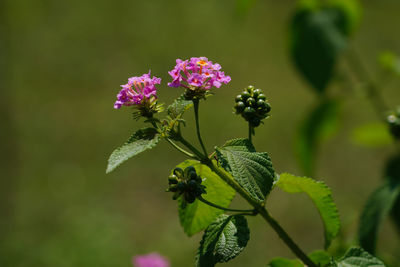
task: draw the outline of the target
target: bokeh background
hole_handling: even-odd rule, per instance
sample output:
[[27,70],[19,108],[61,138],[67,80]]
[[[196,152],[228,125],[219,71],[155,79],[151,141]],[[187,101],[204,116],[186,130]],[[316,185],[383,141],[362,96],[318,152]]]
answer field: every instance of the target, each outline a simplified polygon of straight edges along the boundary
[[[167,87],[168,72],[174,65],[175,59],[202,55],[221,64],[226,73],[232,77],[232,83],[215,91],[215,95],[202,104],[200,115],[207,148],[223,144],[225,140],[247,135],[246,123],[232,113],[233,98],[243,87],[252,84],[265,90],[273,109],[272,116],[258,131],[254,141],[259,150],[269,151],[278,172],[301,174],[294,152],[294,140],[299,124],[316,100],[314,93],[293,67],[288,51],[288,23],[296,3],[292,0],[269,1],[263,0],[255,1],[249,10],[238,9],[236,1],[150,0],[95,0],[1,0],[0,5],[1,52],[0,101],[1,172],[0,185],[0,267],[48,267],[131,266],[132,255],[157,251],[170,259],[173,267],[192,266],[201,233],[189,239],[179,225],[176,204],[166,192],[168,171],[185,159],[163,142],[157,147],[134,158],[109,175],[105,174],[107,158],[114,148],[120,145],[144,123],[132,120],[130,109],[113,110],[113,103],[120,86],[129,78],[150,71],[164,80],[158,91],[162,102],[170,103],[182,90]],[[369,149],[355,146],[348,138],[357,125],[378,120],[369,103],[357,90],[349,90],[342,106],[342,116],[339,132],[321,147],[316,178],[324,180],[332,189],[343,223],[342,233],[331,249],[338,250],[355,242],[358,217],[368,196],[380,182],[384,160],[394,152],[389,148]],[[371,73],[378,72],[377,56],[383,49],[400,53],[400,37],[398,33],[400,4],[397,0],[362,1],[363,19],[352,41]],[[322,224],[310,200],[301,195],[287,195],[276,190],[268,200],[269,210],[308,253],[323,246]],[[251,237],[247,249],[227,266],[264,266],[273,256],[294,257],[276,235],[260,218],[249,218]],[[378,245],[381,257],[393,266],[399,266],[400,239],[390,222],[385,222]],[[392,108],[400,102],[399,80],[386,84],[383,95]],[[188,126],[185,132],[192,139],[193,114],[187,113]],[[241,199],[235,199],[233,205],[237,207],[247,207]]]

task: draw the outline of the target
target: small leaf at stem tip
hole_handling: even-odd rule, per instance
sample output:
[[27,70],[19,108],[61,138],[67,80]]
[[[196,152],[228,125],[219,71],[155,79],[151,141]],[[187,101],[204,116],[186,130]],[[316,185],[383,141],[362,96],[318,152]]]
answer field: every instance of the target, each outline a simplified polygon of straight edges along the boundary
[[231,174],[236,181],[245,189],[254,200],[261,203],[264,202],[272,187],[272,185],[275,179],[275,174],[270,157],[266,152],[256,152],[255,149],[250,140],[246,139],[234,139],[227,142],[224,146],[216,148],[218,160],[222,167]]
[[219,262],[226,262],[236,257],[245,248],[250,237],[250,231],[248,227],[246,218],[242,215],[233,215],[229,216],[225,214],[222,214],[213,222],[207,228],[200,243],[196,258],[196,267],[212,267]]
[[127,141],[125,144],[118,148],[113,151],[108,160],[108,164],[107,168],[106,173],[109,173],[115,169],[124,162],[130,158],[148,149],[155,147],[159,140],[159,135],[156,129],[152,128],[142,128],[134,133]]
[[340,228],[340,221],[338,211],[332,197],[330,188],[326,186],[325,182],[315,180],[311,178],[305,177],[300,177],[292,175],[287,173],[280,174],[278,181],[274,184],[286,192],[291,193],[306,193],[311,199],[317,208],[322,220],[324,225],[325,237],[325,248],[329,247],[330,244],[334,237],[338,235]]
[[[182,198],[178,198],[179,203],[178,206],[180,222],[185,232],[189,237],[203,230],[219,216],[224,211],[210,206],[202,202],[197,199],[191,204],[186,203]],[[184,169],[189,166],[193,166],[195,169],[198,176],[203,180],[202,183],[206,188],[207,193],[202,196],[209,201],[225,208],[229,206],[236,192],[217,175],[209,169],[209,167],[194,160],[187,160],[176,166],[176,168]]]
[[168,115],[173,119],[179,118],[182,117],[183,113],[189,109],[193,106],[193,102],[190,100],[186,100],[182,94],[181,96],[174,100],[172,104],[168,106],[167,111]]

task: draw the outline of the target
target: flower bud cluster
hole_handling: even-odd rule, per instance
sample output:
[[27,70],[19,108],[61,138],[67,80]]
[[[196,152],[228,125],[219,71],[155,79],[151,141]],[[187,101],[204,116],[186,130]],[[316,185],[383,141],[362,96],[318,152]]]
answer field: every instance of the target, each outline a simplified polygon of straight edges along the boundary
[[391,133],[395,138],[400,140],[400,106],[399,106],[396,111],[387,117],[387,121],[389,124],[390,131]]
[[182,195],[185,201],[189,203],[193,203],[197,197],[204,193],[206,193],[204,185],[201,185],[202,181],[201,177],[197,175],[195,168],[193,166],[189,166],[183,170],[180,168],[175,168],[172,175],[168,178],[169,184],[169,188],[166,190],[174,193],[173,197],[174,201]]
[[242,93],[236,96],[235,101],[236,101],[235,108],[236,114],[241,114],[244,119],[249,122],[252,127],[256,127],[260,125],[261,121],[265,118],[269,116],[268,114],[271,110],[270,106],[266,99],[266,97],[263,93],[261,89],[255,89],[254,86],[248,86]]

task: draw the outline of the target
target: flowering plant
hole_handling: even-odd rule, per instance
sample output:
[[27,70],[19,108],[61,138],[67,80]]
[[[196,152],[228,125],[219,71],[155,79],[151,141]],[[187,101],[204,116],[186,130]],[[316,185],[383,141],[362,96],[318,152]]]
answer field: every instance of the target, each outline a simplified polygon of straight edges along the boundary
[[[288,193],[305,193],[311,198],[321,216],[324,227],[325,241],[324,249],[328,249],[333,239],[339,234],[340,224],[339,215],[330,190],[325,183],[306,177],[297,176],[287,173],[277,174],[268,152],[258,152],[252,142],[252,138],[255,134],[255,128],[261,125],[264,119],[268,118],[271,111],[271,107],[263,91],[252,86],[248,87],[234,99],[236,114],[240,114],[248,123],[249,133],[247,138],[239,138],[227,141],[224,145],[217,146],[211,153],[207,150],[201,135],[199,115],[200,101],[206,97],[213,88],[218,88],[223,84],[228,84],[232,79],[221,70],[221,66],[203,57],[194,57],[188,60],[177,60],[174,69],[169,72],[173,80],[167,86],[184,88],[184,93],[167,108],[167,115],[163,120],[154,116],[162,111],[157,102],[157,90],[155,85],[162,83],[158,77],[150,78],[150,73],[139,77],[130,78],[119,94],[115,107],[119,109],[122,105],[134,107],[139,117],[145,117],[150,126],[134,132],[126,143],[113,152],[108,161],[107,172],[111,172],[123,162],[136,155],[157,145],[160,139],[164,139],[174,148],[186,155],[189,159],[175,166],[168,177],[168,191],[173,193],[173,199],[178,201],[180,222],[186,234],[190,236],[205,230],[196,257],[196,267],[211,267],[218,263],[226,262],[238,256],[248,243],[250,235],[246,217],[260,215],[272,228],[298,259],[291,260],[278,258],[270,260],[269,266],[307,266],[311,267],[324,266],[349,266],[355,263],[363,262],[365,266],[384,266],[381,261],[359,248],[351,248],[342,258],[334,259],[328,252],[321,250],[307,254],[296,243],[275,219],[269,213],[266,201],[271,191],[279,188]],[[185,126],[183,117],[185,112],[192,108],[194,109],[195,127],[200,149],[183,137],[180,127]],[[229,207],[235,194],[239,194],[249,205],[248,209],[243,210]]]

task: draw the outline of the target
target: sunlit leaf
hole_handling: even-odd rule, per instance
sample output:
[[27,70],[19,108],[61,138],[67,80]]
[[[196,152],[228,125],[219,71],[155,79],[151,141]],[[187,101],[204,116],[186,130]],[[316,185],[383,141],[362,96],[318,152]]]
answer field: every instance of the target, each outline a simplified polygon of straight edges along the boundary
[[340,226],[340,221],[338,211],[331,194],[331,190],[328,188],[324,182],[314,180],[310,178],[306,177],[299,177],[286,173],[280,175],[278,180],[275,184],[280,188],[285,191],[289,193],[306,193],[311,199],[317,208],[320,215],[322,219],[324,225],[325,235],[325,247],[327,248],[330,244],[333,238],[336,237],[339,232]]
[[[229,186],[218,176],[206,166],[197,161],[191,160],[187,160],[176,166],[182,169],[184,169],[189,166],[193,166],[196,170],[197,174],[203,179],[202,185],[206,186],[206,194],[202,195],[206,200],[223,207],[228,207],[230,204],[236,192]],[[182,198],[179,198],[179,215],[180,221],[185,233],[189,236],[191,236],[203,230],[219,216],[223,211],[203,203],[196,199],[194,203],[190,204],[184,202]]]

